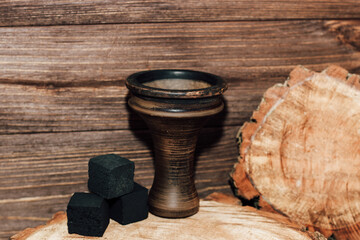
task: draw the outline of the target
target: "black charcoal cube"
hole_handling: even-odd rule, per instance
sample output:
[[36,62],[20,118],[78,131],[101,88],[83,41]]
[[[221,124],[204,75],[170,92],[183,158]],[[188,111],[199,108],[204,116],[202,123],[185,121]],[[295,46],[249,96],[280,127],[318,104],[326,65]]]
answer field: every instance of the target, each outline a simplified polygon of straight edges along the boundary
[[134,169],[135,167],[133,162],[125,158],[123,158],[115,154],[109,154],[107,155],[103,155],[92,158],[89,162],[89,168],[88,175],[89,173],[88,187],[90,191],[97,194],[102,197],[106,199],[110,199],[115,198],[128,193],[132,191],[134,186],[133,182],[134,174]]
[[115,199],[109,200],[110,206],[110,218],[114,220],[123,225],[143,220],[148,217],[148,189],[134,182],[134,189],[132,192]]
[[70,234],[74,233],[79,234],[85,236],[90,236],[101,237],[104,233],[109,223],[109,206],[107,201],[99,196],[95,194],[91,193],[82,193],[76,192],[71,198],[67,206],[68,230]]

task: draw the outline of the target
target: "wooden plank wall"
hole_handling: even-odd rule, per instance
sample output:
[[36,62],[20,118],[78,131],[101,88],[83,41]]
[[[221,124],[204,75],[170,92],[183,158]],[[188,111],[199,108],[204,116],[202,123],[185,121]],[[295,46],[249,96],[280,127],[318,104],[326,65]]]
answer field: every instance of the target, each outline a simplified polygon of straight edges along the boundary
[[134,160],[136,164],[136,180],[150,188],[153,175],[153,168],[150,136],[143,121],[126,106],[128,92],[124,85],[125,77],[134,72],[149,69],[172,68],[183,68],[210,72],[222,76],[229,84],[229,90],[225,93],[226,110],[211,120],[202,132],[197,152],[196,173],[196,185],[202,198],[213,191],[229,192],[228,175],[237,159],[236,132],[257,106],[264,91],[275,83],[284,82],[291,69],[300,64],[318,72],[331,64],[337,64],[354,73],[360,73],[360,0],[279,1],[275,0],[246,1],[210,0],[161,1],[146,0],[133,1],[97,0],[76,1],[64,0],[18,1],[6,0],[0,3],[0,205],[0,238],[6,239],[18,231],[44,223],[55,212],[66,208],[67,201],[73,192],[86,190],[88,159],[98,154],[116,153]]

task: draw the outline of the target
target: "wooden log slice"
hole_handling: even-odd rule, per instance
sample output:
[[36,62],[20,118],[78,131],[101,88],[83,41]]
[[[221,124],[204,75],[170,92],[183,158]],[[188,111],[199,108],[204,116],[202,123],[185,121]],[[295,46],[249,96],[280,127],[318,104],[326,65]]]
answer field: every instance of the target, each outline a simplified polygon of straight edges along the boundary
[[291,72],[289,80],[282,84],[275,85],[266,91],[258,109],[253,113],[251,121],[244,124],[238,133],[240,148],[239,161],[231,175],[239,196],[248,200],[259,198],[259,206],[269,210],[275,210],[289,217],[293,220],[319,230],[327,237],[332,236],[338,239],[360,239],[360,90],[360,76],[349,74],[346,70],[336,66],[332,66],[320,73],[316,73],[301,67],[297,67]]
[[[195,215],[188,218],[178,219],[169,219],[157,217],[151,214],[147,220],[123,226],[111,220],[109,226],[101,239],[187,239],[228,239],[226,240],[235,239],[239,240],[246,239],[269,240],[271,239],[286,240],[290,239],[297,240],[317,239],[326,240],[322,235],[318,233],[314,234],[306,231],[299,226],[291,222],[286,218],[277,214],[273,214],[255,210],[252,208],[232,205],[213,201],[200,201],[200,211]],[[93,239],[74,234],[67,234],[67,220],[65,212],[60,212],[55,214],[53,219],[46,225],[31,229],[27,229],[11,238],[13,240],[45,240],[50,239],[54,240],[89,239]],[[235,201],[227,199],[227,203]]]

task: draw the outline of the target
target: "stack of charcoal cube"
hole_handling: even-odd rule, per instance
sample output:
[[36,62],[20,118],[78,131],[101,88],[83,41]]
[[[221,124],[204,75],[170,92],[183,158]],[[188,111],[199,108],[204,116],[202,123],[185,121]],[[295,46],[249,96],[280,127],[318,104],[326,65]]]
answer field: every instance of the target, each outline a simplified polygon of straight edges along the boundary
[[88,186],[90,193],[82,193],[78,192],[74,193],[69,202],[67,207],[68,229],[69,234],[74,233],[86,236],[92,236],[101,237],[104,233],[109,223],[110,218],[123,225],[143,220],[148,217],[148,206],[147,204],[148,190],[144,187],[134,182],[134,171],[135,167],[134,162],[114,154],[110,154],[95,157],[90,159],[88,173],[89,173]]

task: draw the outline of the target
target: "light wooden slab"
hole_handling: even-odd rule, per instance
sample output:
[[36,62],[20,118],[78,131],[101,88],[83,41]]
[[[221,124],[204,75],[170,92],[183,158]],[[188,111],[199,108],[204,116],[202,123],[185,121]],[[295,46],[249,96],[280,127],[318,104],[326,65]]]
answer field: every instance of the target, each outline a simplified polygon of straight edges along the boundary
[[[319,234],[312,234],[303,230],[298,226],[288,221],[285,217],[278,215],[255,210],[249,207],[243,207],[239,205],[233,205],[211,201],[201,201],[201,207],[199,213],[191,217],[182,219],[168,219],[157,217],[151,214],[147,220],[123,226],[111,220],[111,221],[102,239],[185,239],[189,240],[194,239],[255,239],[259,240],[280,239],[291,239],[295,240],[310,239],[325,239]],[[94,239],[80,236],[76,234],[71,235],[67,233],[67,221],[65,212],[59,212],[54,217],[47,225],[38,227],[34,229],[28,229],[10,238],[13,240],[35,240],[50,239],[54,240],[61,239]]]

